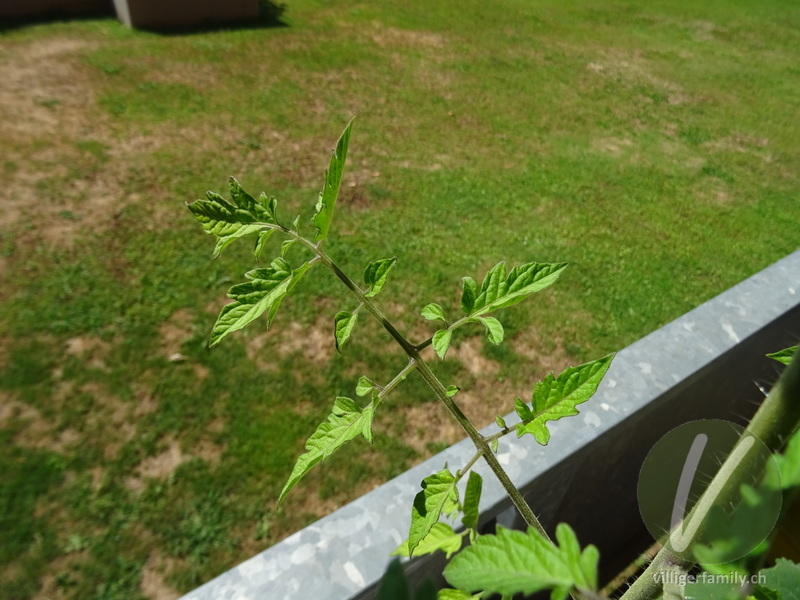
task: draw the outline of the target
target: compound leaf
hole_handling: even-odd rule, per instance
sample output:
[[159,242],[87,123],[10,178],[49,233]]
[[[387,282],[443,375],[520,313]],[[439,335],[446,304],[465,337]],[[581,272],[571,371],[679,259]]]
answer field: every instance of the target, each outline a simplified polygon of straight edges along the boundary
[[[419,543],[413,552],[415,557],[428,554],[432,554],[438,550],[445,551],[447,559],[460,550],[463,542],[464,533],[457,534],[450,525],[442,522],[435,522],[429,533]],[[404,540],[391,555],[410,557],[408,540]]]
[[560,374],[557,378],[551,373],[535,386],[532,398],[532,410],[520,406],[521,402],[515,401],[517,412],[524,421],[517,425],[517,436],[520,437],[526,433],[531,433],[539,444],[546,445],[551,437],[546,422],[580,414],[575,405],[586,402],[595,392],[612,361],[614,355],[608,355],[600,359],[575,367],[570,367]]
[[451,585],[464,591],[512,595],[518,593],[528,595],[546,589],[553,590],[551,598],[563,600],[573,588],[594,590],[597,577],[597,550],[589,545],[581,554],[574,533],[566,524],[560,524],[557,529],[557,538],[562,545],[558,547],[531,529],[527,533],[498,527],[496,535],[480,535],[472,545],[457,555],[444,570],[444,576]]
[[552,284],[566,267],[566,263],[529,263],[515,267],[510,273],[506,274],[505,262],[500,262],[486,274],[479,291],[472,278],[464,278],[461,304],[464,311],[468,316],[476,317],[495,310],[511,306],[519,302],[529,295],[545,288]]
[[246,192],[235,178],[231,177],[229,180],[229,188],[231,196],[238,207],[236,213],[244,218],[271,223],[275,223],[274,216],[274,212],[260,202],[257,202],[250,194]]
[[223,249],[237,238],[256,232],[263,227],[257,220],[256,216],[245,211],[240,210],[216,193],[210,191],[206,193],[208,200],[197,200],[187,206],[206,232],[217,237],[218,241],[213,255],[215,259]]
[[375,408],[372,402],[363,409],[359,408],[352,399],[344,397],[336,397],[333,409],[326,422],[322,423],[307,441],[305,447],[307,452],[299,457],[290,476],[279,497],[280,503],[299,480],[309,472],[312,467],[319,462],[326,459],[347,442],[362,434],[371,444],[372,440],[372,432],[371,427]]
[[320,193],[313,222],[317,230],[315,241],[319,242],[327,237],[340,187],[349,141],[352,123],[352,119],[340,136],[330,161],[329,167],[325,174],[325,179],[323,189]]
[[356,323],[358,316],[357,312],[351,313],[343,311],[336,314],[335,319],[335,341],[337,351],[341,352],[341,349],[345,343],[349,338]]
[[796,344],[796,346],[790,347],[775,353],[767,354],[766,356],[777,361],[783,363],[781,364],[787,365],[790,363],[792,358],[797,351],[798,347]]
[[371,287],[365,295],[367,297],[373,297],[378,294],[386,282],[389,273],[395,264],[397,260],[396,258],[389,258],[369,263],[364,272],[364,283]]
[[[268,326],[275,314],[280,303],[288,292],[295,273],[283,258],[276,258],[269,267],[253,270],[245,274],[249,281],[233,286],[227,295],[235,301],[223,307],[212,331],[209,345],[214,346],[228,333],[242,329],[266,311],[269,311],[267,321]],[[307,268],[298,274],[301,275],[305,272]]]
[[422,490],[415,497],[412,508],[412,515],[408,543],[409,554],[414,555],[415,549],[428,534],[443,512],[451,512],[458,501],[457,479],[447,468],[422,480]]

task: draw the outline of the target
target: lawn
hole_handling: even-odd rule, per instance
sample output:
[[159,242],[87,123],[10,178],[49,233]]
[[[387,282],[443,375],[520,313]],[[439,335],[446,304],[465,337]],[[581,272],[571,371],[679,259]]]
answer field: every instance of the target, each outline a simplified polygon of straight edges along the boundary
[[281,26],[167,35],[129,31],[112,19],[29,24],[0,30],[0,170],[0,440],[0,598],[167,600],[200,584],[462,437],[414,377],[397,390],[377,424],[374,446],[354,443],[300,483],[280,508],[275,500],[306,440],[340,393],[350,395],[360,374],[385,382],[405,361],[378,328],[364,320],[342,356],[333,347],[333,316],[353,304],[331,276],[317,270],[285,301],[270,332],[256,325],[207,350],[208,334],[228,290],[253,263],[250,242],[239,242],[212,262],[213,245],[184,206],[210,189],[223,192],[232,174],[249,190],[277,195],[284,213],[310,217],[335,140],[350,118],[356,115],[344,183],[327,249],[356,278],[368,261],[397,255],[398,263],[377,302],[415,342],[431,334],[418,309],[431,301],[456,311],[461,276],[480,278],[495,262],[569,261],[570,267],[555,287],[502,315],[507,343],[490,347],[478,328],[459,336],[438,374],[464,389],[458,397],[467,413],[484,426],[548,372],[619,349],[800,247],[800,6],[786,0],[671,1],[523,0],[382,3],[297,0],[288,4]]

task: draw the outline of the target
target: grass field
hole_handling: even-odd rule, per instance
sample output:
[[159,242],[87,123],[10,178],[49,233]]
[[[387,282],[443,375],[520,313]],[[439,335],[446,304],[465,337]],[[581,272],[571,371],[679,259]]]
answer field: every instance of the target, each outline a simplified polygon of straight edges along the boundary
[[350,394],[360,374],[385,382],[404,362],[376,326],[362,324],[343,356],[333,350],[332,315],[353,305],[331,277],[316,271],[282,307],[272,331],[256,325],[208,351],[205,342],[228,289],[252,263],[249,243],[240,243],[212,263],[212,244],[183,205],[236,176],[250,191],[277,194],[285,213],[310,216],[331,150],[346,121],[356,115],[344,186],[327,249],[356,278],[368,261],[396,255],[399,262],[378,302],[416,342],[430,334],[418,310],[431,301],[456,310],[461,276],[479,277],[496,262],[567,261],[572,265],[554,288],[502,315],[508,344],[488,348],[479,329],[458,338],[439,374],[464,388],[458,399],[482,426],[506,411],[545,373],[619,349],[798,248],[800,244],[800,6],[787,0],[672,2],[541,0],[375,3],[298,0],[288,5],[283,26],[168,35],[129,31],[111,19],[28,25],[0,30],[0,280],[0,532],[0,598],[167,600],[187,591],[460,438],[418,381],[411,379],[391,397],[391,411],[378,418],[374,447],[355,443],[303,481],[280,509],[274,503],[297,455],[338,394]]

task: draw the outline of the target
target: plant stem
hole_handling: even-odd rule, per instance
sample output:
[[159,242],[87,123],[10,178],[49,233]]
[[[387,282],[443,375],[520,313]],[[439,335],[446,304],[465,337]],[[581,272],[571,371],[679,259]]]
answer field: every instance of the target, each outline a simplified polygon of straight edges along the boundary
[[421,376],[471,439],[479,453],[486,461],[526,523],[544,537],[550,539],[543,527],[522,495],[513,483],[495,456],[486,440],[464,414],[452,398],[447,395],[445,387],[421,356],[417,347],[411,344],[391,323],[374,303],[364,293],[332,260],[320,247],[299,236],[293,236],[312,250],[322,263],[337,276],[402,348]]
[[384,398],[398,385],[405,379],[410,372],[417,368],[417,363],[410,359],[408,363],[386,386],[382,386],[378,395],[380,399]]
[[[753,436],[764,442],[772,453],[778,452],[800,425],[800,353],[794,357],[756,413],[737,444],[684,522],[690,523],[698,507],[724,503],[738,498],[741,484],[748,481],[749,469],[740,467],[739,461],[731,460],[740,446],[745,446]],[[658,582],[658,575],[673,567],[691,568],[694,562],[674,552],[669,540],[642,574],[619,600],[653,600],[662,595],[662,589]],[[706,522],[704,518],[685,547],[691,547],[705,532]]]

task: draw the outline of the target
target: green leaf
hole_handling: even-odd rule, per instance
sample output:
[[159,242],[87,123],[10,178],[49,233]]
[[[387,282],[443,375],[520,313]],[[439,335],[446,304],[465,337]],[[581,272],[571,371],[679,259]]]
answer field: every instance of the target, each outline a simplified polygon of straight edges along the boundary
[[445,392],[448,397],[452,397],[456,395],[460,390],[460,388],[456,386],[452,385],[447,386],[447,387]]
[[272,223],[275,223],[273,215],[274,211],[269,210],[269,208],[264,206],[244,190],[235,178],[230,177],[229,182],[229,188],[231,196],[238,207],[237,214],[245,216],[254,220]]
[[527,296],[543,289],[552,284],[566,267],[566,263],[529,263],[515,267],[507,276],[505,263],[501,262],[491,269],[486,275],[479,291],[476,289],[475,282],[469,278],[464,278],[462,294],[462,308],[468,316],[475,317],[502,308],[511,306],[521,301]]
[[[463,542],[464,533],[457,534],[450,525],[440,522],[435,522],[429,533],[422,539],[414,550],[414,557],[435,553],[438,549],[444,551],[447,559],[460,550]],[[404,540],[391,555],[410,557],[408,540]]]
[[570,567],[576,588],[590,590],[596,590],[598,585],[597,576],[597,567],[599,560],[599,552],[595,546],[589,545],[582,552],[575,532],[566,523],[560,523],[556,529],[556,539],[564,560]]
[[499,416],[497,416],[495,420],[496,424],[502,429],[505,429],[507,426],[505,421],[503,417]]
[[519,593],[527,595],[546,589],[554,590],[551,597],[564,598],[573,587],[594,590],[597,577],[597,550],[590,545],[581,554],[574,533],[566,524],[560,524],[557,529],[557,539],[563,545],[559,548],[532,529],[526,533],[498,527],[496,535],[484,535],[477,538],[474,543],[456,556],[444,570],[444,576],[451,585],[464,591],[510,595]]
[[245,211],[240,210],[235,206],[229,203],[216,193],[210,191],[206,193],[208,200],[199,200],[187,205],[189,209],[207,233],[216,236],[218,240],[213,255],[215,259],[224,248],[236,239],[263,229],[263,224],[258,224],[256,216]]
[[495,438],[491,440],[490,446],[491,450],[496,454],[498,452],[499,444],[499,438]]
[[517,414],[523,421],[527,421],[533,417],[533,413],[529,407],[518,397],[516,397],[514,402],[515,404],[515,409]]
[[774,527],[782,499],[779,469],[776,462],[769,460],[764,466],[765,470],[764,476],[757,487],[742,483],[739,487],[740,501],[733,513],[719,505],[713,506],[705,518],[704,527],[706,531],[704,537],[712,543],[707,545],[701,544],[693,545],[692,551],[696,560],[701,563],[706,571],[722,574],[729,574],[736,570],[746,571],[744,561],[737,567],[737,559],[746,555],[756,556],[759,544]]
[[764,587],[760,585],[756,585],[752,591],[752,595],[748,596],[748,600],[781,600],[781,596],[779,592]]
[[357,312],[351,313],[343,311],[336,314],[335,319],[335,341],[337,351],[341,352],[341,349],[348,340],[356,323],[358,316]]
[[481,594],[476,594],[474,595],[458,590],[446,588],[438,591],[437,600],[477,600],[481,598]]
[[764,576],[766,583],[759,584],[758,588],[763,588],[777,592],[780,596],[781,600],[800,600],[800,586],[797,585],[800,580],[800,565],[784,558],[778,558],[774,567],[767,569],[762,569],[759,574]]
[[301,478],[306,475],[315,464],[327,458],[347,442],[361,434],[367,441],[372,442],[372,434],[371,427],[375,408],[372,402],[363,409],[359,408],[353,400],[343,397],[336,397],[333,409],[326,422],[322,423],[307,441],[305,447],[307,452],[299,457],[290,476],[279,497],[280,503]]
[[278,224],[277,215],[277,199],[273,196],[267,196],[263,191],[258,200],[258,204],[263,207],[266,211],[269,217],[269,222],[273,223]]
[[465,528],[477,531],[479,515],[479,505],[482,488],[482,479],[480,475],[474,471],[470,471],[463,502],[463,513],[462,522]]
[[257,229],[253,229],[241,228],[237,234],[218,238],[212,253],[212,258],[216,258],[236,239],[259,230]]
[[797,346],[790,347],[775,353],[765,355],[768,357],[775,360],[782,363],[782,364],[787,365],[790,363],[792,358],[797,351],[799,345],[795,345]]
[[370,393],[373,389],[377,389],[378,386],[371,380],[365,376],[361,376],[358,381],[356,388],[357,395],[363,397]]
[[427,320],[438,320],[446,323],[446,321],[443,310],[441,306],[435,303],[431,303],[422,308],[421,315]]
[[783,454],[776,454],[774,457],[780,469],[780,478],[783,489],[787,490],[796,487],[800,487],[800,431],[798,431],[792,437],[787,444]]
[[320,193],[313,222],[317,230],[315,241],[319,242],[327,237],[332,219],[342,177],[349,141],[351,129],[353,121],[351,120],[348,124],[339,138],[336,147],[331,158],[329,168],[325,174],[325,180],[322,192]]
[[504,330],[502,325],[495,317],[479,317],[479,321],[486,327],[487,332],[487,336],[490,342],[496,345],[500,344],[504,337]]
[[207,233],[217,236],[218,240],[213,254],[215,258],[231,243],[236,239],[263,229],[264,223],[277,224],[274,215],[276,201],[267,199],[263,194],[258,202],[244,190],[235,178],[230,178],[229,183],[230,193],[234,203],[230,203],[214,192],[206,192],[207,200],[199,200],[187,205]]
[[437,355],[443,360],[449,347],[452,335],[452,330],[448,329],[442,329],[434,333],[432,340],[432,346]]
[[250,281],[232,286],[227,295],[235,301],[223,307],[212,331],[209,345],[214,346],[228,333],[242,329],[268,310],[267,325],[271,322],[281,301],[288,292],[290,285],[295,274],[287,262],[280,258],[276,258],[269,267],[250,271],[245,275]]
[[364,272],[364,283],[371,288],[365,295],[367,297],[374,297],[379,293],[386,282],[389,273],[395,264],[397,260],[396,258],[389,258],[369,263]]
[[580,414],[576,406],[590,399],[595,392],[610,365],[614,354],[576,367],[569,367],[556,378],[551,373],[535,386],[532,398],[532,411],[521,410],[520,403],[517,403],[517,412],[524,421],[517,425],[517,437],[528,433],[532,434],[540,445],[547,445],[550,435],[546,422]]
[[471,314],[475,305],[475,301],[478,294],[476,282],[470,277],[462,277],[462,286],[461,309],[467,314]]
[[281,244],[281,248],[280,253],[281,257],[285,258],[289,250],[294,244],[297,240],[295,239],[286,239]]
[[457,479],[447,468],[435,474],[427,477],[422,482],[422,490],[415,497],[412,509],[412,514],[408,545],[410,555],[414,555],[415,549],[428,534],[431,530],[434,524],[438,522],[441,514],[452,510],[453,504],[458,502]]
[[305,262],[305,263],[293,271],[293,276],[287,292],[291,292],[305,274],[307,271],[311,269],[313,265],[309,262]]
[[265,245],[269,238],[274,232],[274,229],[267,229],[259,232],[255,245],[254,250],[254,255],[257,261],[259,260],[262,253]]
[[737,583],[721,579],[721,581],[708,582],[703,580],[691,582],[687,582],[682,589],[678,586],[676,596],[682,600],[741,600],[744,596],[743,591]]

